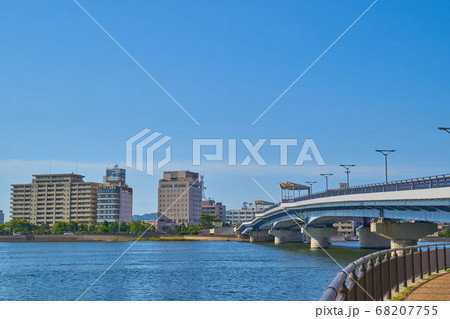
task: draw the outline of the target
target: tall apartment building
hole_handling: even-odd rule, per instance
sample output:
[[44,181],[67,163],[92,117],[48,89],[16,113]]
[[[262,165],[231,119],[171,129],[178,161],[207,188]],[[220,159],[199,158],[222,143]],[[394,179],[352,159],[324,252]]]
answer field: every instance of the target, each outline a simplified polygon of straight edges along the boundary
[[105,221],[118,223],[122,221],[126,223],[132,222],[132,206],[133,190],[126,183],[126,170],[120,168],[116,165],[112,168],[107,168],[103,184],[98,188],[97,222],[103,222]]
[[202,203],[202,214],[216,215],[221,222],[226,222],[226,206],[224,205],[220,202],[216,202],[211,199],[207,199],[209,200],[203,200]]
[[3,210],[0,210],[0,224],[3,224],[4,222],[4,217]]
[[13,184],[11,191],[11,219],[24,219],[34,224],[53,224],[60,221],[73,221],[91,223],[96,221],[97,209],[97,195],[99,184],[97,183],[83,181],[84,176],[72,173],[70,174],[55,174],[33,175],[32,183],[28,184]]
[[201,181],[198,173],[187,171],[169,171],[163,173],[163,178],[159,180],[158,191],[158,219],[157,229],[162,229],[184,225],[185,226],[195,226],[199,225],[202,212],[202,200],[203,182]]
[[256,214],[264,212],[267,208],[273,205],[273,203],[261,201],[255,201],[255,205],[252,205],[252,203],[244,202],[241,209],[229,210],[226,215],[226,222],[230,225],[238,225],[246,221],[252,220]]

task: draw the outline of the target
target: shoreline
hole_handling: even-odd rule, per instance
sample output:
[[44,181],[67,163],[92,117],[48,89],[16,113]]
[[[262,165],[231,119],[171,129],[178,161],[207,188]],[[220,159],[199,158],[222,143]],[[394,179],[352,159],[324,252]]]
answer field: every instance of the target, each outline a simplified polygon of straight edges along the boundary
[[[112,235],[104,234],[84,234],[82,235],[18,235],[20,236],[8,235],[0,236],[0,242],[28,242],[26,243],[35,242],[122,242],[120,241],[126,242],[135,241],[139,238],[135,235],[120,235],[116,234]],[[149,234],[139,239],[138,241],[246,241],[235,236],[203,236],[199,235],[153,234]]]
[[[135,241],[139,238],[135,235],[125,234],[79,234],[77,235],[21,235],[17,236],[11,235],[4,235],[0,236],[0,242],[80,242],[124,242]],[[217,236],[213,235],[209,236],[201,235],[186,235],[168,234],[150,233],[139,239],[138,241],[226,241],[249,242],[249,240],[232,235],[228,236]],[[429,243],[438,242],[450,242],[450,237],[430,236],[418,240],[418,243],[429,242]],[[344,242],[346,241],[339,238],[332,241],[335,242]]]

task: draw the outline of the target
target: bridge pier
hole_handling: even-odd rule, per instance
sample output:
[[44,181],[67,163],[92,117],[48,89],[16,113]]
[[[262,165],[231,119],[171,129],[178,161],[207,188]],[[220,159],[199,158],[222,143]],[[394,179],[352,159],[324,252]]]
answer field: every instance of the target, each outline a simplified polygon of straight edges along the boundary
[[269,231],[270,236],[271,235],[274,236],[274,244],[276,245],[280,244],[284,244],[288,242],[288,237],[294,232],[291,230],[275,230],[273,229]]
[[370,225],[366,226],[363,225],[358,228],[357,227],[357,232],[359,239],[359,248],[376,249],[383,249],[390,248],[391,244],[389,239],[370,231]]
[[310,237],[310,248],[313,249],[328,248],[330,241],[330,237],[337,234],[337,229],[335,228],[321,228],[305,227],[307,228],[302,228],[302,233]]
[[389,239],[390,241],[391,248],[397,248],[415,245],[417,245],[417,240],[425,236],[433,233],[437,231],[437,225],[433,223],[422,222],[410,223],[381,222],[380,222],[372,222],[370,226],[371,233],[372,232]]
[[269,231],[267,230],[253,230],[249,232],[250,240],[251,244],[253,242],[268,242],[272,240],[270,240]]

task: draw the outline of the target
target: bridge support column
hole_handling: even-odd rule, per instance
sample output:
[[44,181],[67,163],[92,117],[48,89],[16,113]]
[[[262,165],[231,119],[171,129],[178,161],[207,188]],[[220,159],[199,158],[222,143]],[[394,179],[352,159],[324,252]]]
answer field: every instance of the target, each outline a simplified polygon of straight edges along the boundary
[[357,229],[357,233],[359,238],[359,247],[361,248],[374,249],[381,249],[390,248],[390,244],[391,244],[389,239],[370,231],[370,226],[361,226]]
[[298,242],[303,243],[305,239],[304,237],[306,237],[302,233],[300,229],[293,229],[291,234],[286,237],[286,241],[290,243],[293,242]]
[[250,242],[266,242],[270,241],[269,233],[268,230],[253,230],[249,232],[250,240]]
[[417,244],[417,240],[425,236],[433,233],[437,231],[437,225],[433,223],[422,222],[414,223],[404,223],[382,222],[373,222],[370,226],[370,230],[375,233],[386,238],[390,239],[391,244],[391,248],[396,248],[409,246]]
[[288,237],[292,235],[293,231],[291,230],[270,230],[269,233],[270,235],[274,236],[274,243],[275,245],[287,243],[288,241]]
[[302,228],[302,233],[310,237],[310,248],[313,249],[328,248],[330,241],[330,237],[337,234],[337,229],[335,228],[316,228],[309,227],[305,228]]

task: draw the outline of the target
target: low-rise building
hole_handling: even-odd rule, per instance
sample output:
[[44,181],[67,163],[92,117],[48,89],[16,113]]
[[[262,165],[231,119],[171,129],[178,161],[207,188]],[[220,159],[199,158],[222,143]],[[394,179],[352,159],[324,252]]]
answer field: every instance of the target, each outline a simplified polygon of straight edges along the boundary
[[209,200],[203,200],[202,203],[202,214],[217,215],[218,219],[224,223],[226,222],[226,206],[224,205],[220,202],[216,202],[212,199],[207,199]]
[[4,222],[4,215],[3,210],[0,210],[0,224],[3,224]]
[[243,202],[243,205],[241,209],[229,210],[226,216],[226,222],[230,225],[238,225],[246,221],[250,221],[254,218],[256,214],[261,213],[273,205],[273,203],[264,201],[258,201],[260,200],[256,201],[254,206],[251,202]]
[[345,220],[339,221],[333,224],[333,227],[337,228],[338,236],[349,237],[353,237],[357,236],[356,231],[356,230],[362,223],[362,218],[358,218],[354,220]]

